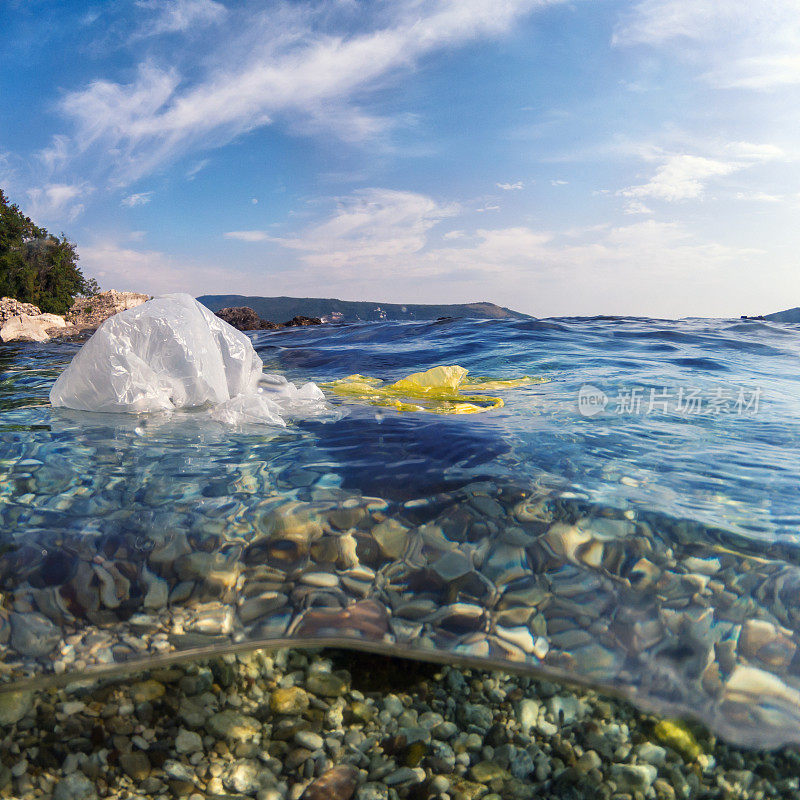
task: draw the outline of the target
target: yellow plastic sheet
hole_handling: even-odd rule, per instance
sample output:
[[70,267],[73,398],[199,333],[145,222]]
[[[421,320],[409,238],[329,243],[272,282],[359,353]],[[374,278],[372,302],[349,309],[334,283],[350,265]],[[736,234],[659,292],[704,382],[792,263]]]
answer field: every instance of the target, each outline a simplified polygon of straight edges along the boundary
[[528,377],[506,380],[484,380],[466,381],[467,370],[459,365],[436,366],[424,372],[414,373],[391,384],[387,384],[379,379],[356,374],[343,379],[322,384],[322,388],[343,397],[380,406],[391,407],[401,411],[422,411],[441,414],[463,414],[478,413],[502,407],[505,403],[501,397],[464,394],[464,392],[477,393],[515,388],[541,382],[545,380]]

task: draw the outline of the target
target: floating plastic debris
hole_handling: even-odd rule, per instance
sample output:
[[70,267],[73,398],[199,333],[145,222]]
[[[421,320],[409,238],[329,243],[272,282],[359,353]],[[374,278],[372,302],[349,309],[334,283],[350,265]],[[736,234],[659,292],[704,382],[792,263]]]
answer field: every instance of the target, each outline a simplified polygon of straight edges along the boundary
[[343,379],[322,384],[325,389],[341,396],[367,402],[374,405],[393,407],[400,411],[411,412],[424,411],[441,414],[464,414],[479,413],[502,407],[505,403],[501,397],[462,394],[468,392],[496,391],[531,385],[546,380],[527,377],[505,380],[465,381],[468,371],[459,365],[436,366],[424,372],[417,372],[388,385],[379,379],[356,374]]
[[211,419],[228,424],[256,423],[286,426],[285,417],[309,417],[329,410],[322,393],[314,383],[307,383],[300,390],[281,376],[264,375],[262,362],[248,337],[235,329],[186,294],[170,294],[119,313],[106,320],[77,354],[56,381],[50,393],[51,405],[87,411],[141,413],[203,408],[209,410]]

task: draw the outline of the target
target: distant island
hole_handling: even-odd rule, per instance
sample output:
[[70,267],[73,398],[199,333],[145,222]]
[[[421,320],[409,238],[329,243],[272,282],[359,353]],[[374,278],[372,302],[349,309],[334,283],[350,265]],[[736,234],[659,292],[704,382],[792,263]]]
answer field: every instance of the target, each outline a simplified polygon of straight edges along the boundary
[[359,301],[347,301],[331,298],[268,297],[235,295],[204,295],[196,299],[213,312],[232,307],[250,307],[260,317],[267,320],[285,320],[297,317],[316,317],[328,322],[337,322],[419,320],[435,320],[442,317],[468,317],[486,319],[528,319],[530,316],[487,302],[460,304],[400,304]]
[[786,310],[765,315],[764,314],[763,319],[774,321],[793,323],[800,323],[800,306]]

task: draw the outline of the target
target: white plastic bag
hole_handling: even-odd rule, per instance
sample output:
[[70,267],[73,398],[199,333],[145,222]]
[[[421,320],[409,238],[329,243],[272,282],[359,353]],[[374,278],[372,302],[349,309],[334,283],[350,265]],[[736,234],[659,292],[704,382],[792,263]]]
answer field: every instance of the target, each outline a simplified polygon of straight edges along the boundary
[[88,411],[135,413],[211,407],[211,418],[230,424],[250,422],[284,425],[284,415],[309,416],[327,408],[321,391],[312,383],[298,389],[280,376],[263,376],[261,361],[247,336],[219,318],[187,294],[170,294],[119,313],[106,320],[77,354],[56,381],[50,393],[52,405]]
[[282,376],[272,375],[264,375],[259,382],[256,394],[242,394],[216,406],[210,413],[212,419],[228,424],[242,424],[250,422],[263,422],[276,425],[285,425],[284,417],[299,418],[306,418],[331,411],[322,392],[312,381],[298,388]]

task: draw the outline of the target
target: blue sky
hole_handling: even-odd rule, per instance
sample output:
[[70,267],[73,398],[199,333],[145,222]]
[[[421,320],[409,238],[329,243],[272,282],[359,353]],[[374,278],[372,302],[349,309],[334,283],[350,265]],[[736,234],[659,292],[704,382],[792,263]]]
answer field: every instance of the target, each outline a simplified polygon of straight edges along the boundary
[[76,241],[84,270],[107,288],[161,292],[281,294],[406,302],[494,301],[538,316],[616,314],[665,317],[754,315],[800,304],[800,0],[754,4],[740,0],[414,0],[269,3],[264,0],[4,0],[0,13],[0,186],[37,222]]

